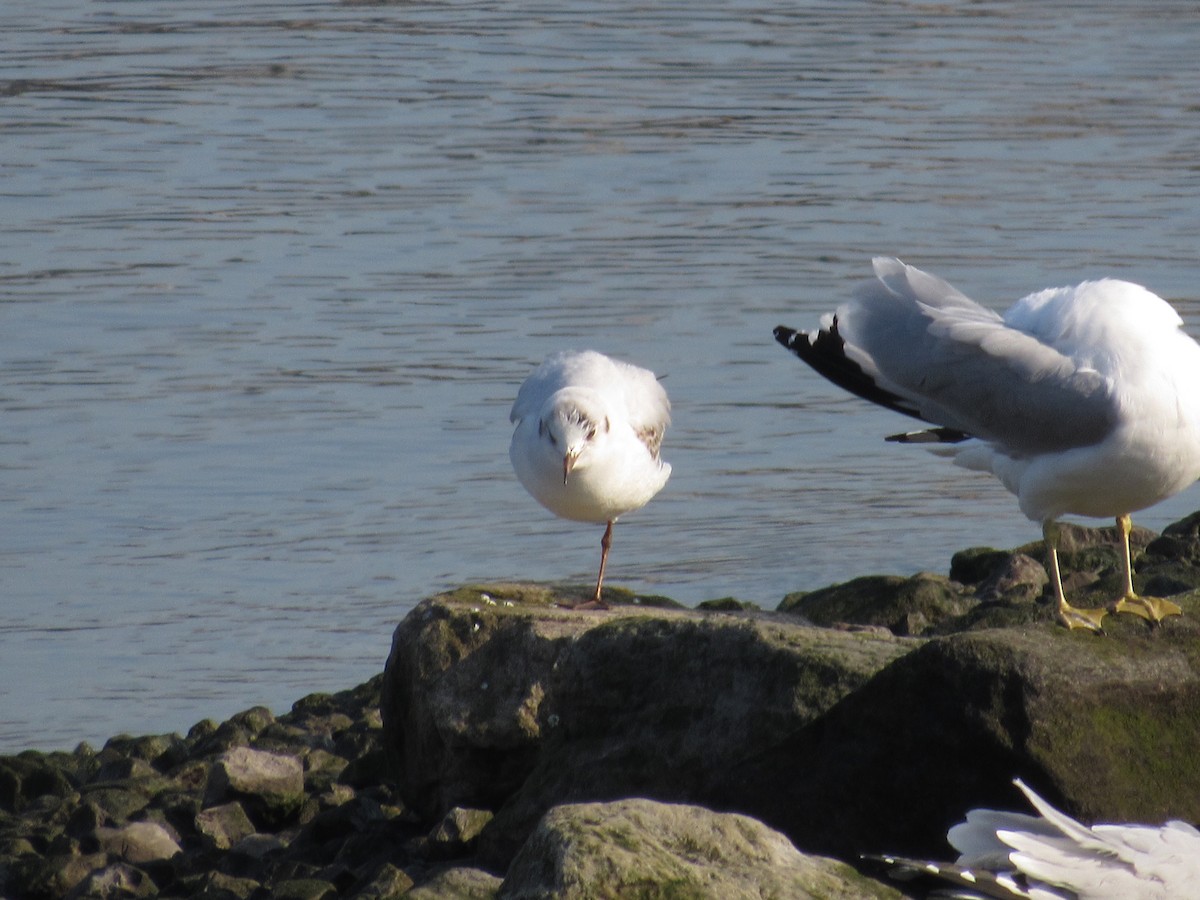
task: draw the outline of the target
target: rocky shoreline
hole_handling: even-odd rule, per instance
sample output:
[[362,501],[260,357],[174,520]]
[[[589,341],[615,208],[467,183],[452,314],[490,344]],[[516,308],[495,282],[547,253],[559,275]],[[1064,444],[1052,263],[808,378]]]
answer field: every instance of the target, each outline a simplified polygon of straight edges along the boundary
[[[27,752],[0,758],[0,897],[414,898],[687,897],[922,897],[927,886],[893,882],[859,858],[877,852],[947,859],[944,831],[972,807],[1021,808],[1010,779],[1018,775],[1066,811],[1088,821],[1200,821],[1200,518],[1197,514],[1156,535],[1138,531],[1137,587],[1179,601],[1186,614],[1154,629],[1134,617],[1110,616],[1105,637],[1068,632],[1052,623],[1036,544],[1013,551],[971,550],[955,555],[949,575],[873,576],[786,598],[777,611],[759,611],[731,599],[685,610],[666,600],[613,591],[613,609],[575,612],[556,605],[573,591],[530,585],[473,586],[424,601],[398,625],[386,672],[349,691],[305,697],[283,716],[253,707],[222,723],[200,722],[185,735],[122,736],[68,753]],[[1112,597],[1119,574],[1110,530],[1071,529],[1063,559],[1070,596]]]

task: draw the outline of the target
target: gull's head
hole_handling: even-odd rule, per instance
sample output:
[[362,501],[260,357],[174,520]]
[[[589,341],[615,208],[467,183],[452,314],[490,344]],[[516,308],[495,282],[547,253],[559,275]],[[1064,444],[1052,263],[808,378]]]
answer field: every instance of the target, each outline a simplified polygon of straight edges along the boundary
[[539,438],[562,458],[563,483],[567,483],[572,472],[587,465],[593,448],[603,439],[610,429],[609,416],[594,402],[589,402],[590,398],[575,391],[564,390],[557,393],[539,420],[538,427]]

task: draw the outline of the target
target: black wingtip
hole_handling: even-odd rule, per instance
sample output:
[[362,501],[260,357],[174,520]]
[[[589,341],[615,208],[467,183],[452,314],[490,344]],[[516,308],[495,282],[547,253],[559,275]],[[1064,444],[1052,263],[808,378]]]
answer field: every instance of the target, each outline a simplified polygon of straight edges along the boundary
[[798,333],[796,330],[782,325],[774,327],[773,333],[775,340],[787,348]]
[[970,439],[972,435],[961,430],[943,426],[934,428],[889,435],[885,437],[885,441],[900,443],[959,443]]

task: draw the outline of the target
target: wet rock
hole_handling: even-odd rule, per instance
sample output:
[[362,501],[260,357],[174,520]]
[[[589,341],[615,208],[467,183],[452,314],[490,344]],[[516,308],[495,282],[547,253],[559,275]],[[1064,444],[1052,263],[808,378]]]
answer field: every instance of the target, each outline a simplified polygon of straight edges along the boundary
[[582,900],[599,896],[665,896],[722,898],[726,900],[758,900],[763,897],[901,898],[897,890],[865,878],[843,862],[801,854],[783,835],[748,817],[689,806],[633,800],[560,806],[549,811],[514,860],[498,893],[500,900]]

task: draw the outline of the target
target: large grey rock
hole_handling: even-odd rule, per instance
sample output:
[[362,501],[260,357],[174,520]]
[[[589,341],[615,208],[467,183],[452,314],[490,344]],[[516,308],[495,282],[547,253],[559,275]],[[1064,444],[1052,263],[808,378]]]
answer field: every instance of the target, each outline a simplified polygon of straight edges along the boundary
[[586,900],[597,897],[647,898],[667,896],[727,900],[760,900],[764,898],[856,898],[901,898],[897,890],[866,878],[843,862],[801,854],[783,835],[746,816],[711,811],[697,807],[632,799],[614,802],[565,805],[550,810],[513,861],[498,895],[503,900]]
[[813,628],[781,615],[619,607],[609,611],[587,612],[554,608],[545,589],[493,586],[422,602],[397,628],[383,686],[384,735],[405,800],[428,818],[457,806],[499,810],[481,838],[480,851],[489,864],[503,867],[548,807],[564,802],[643,796],[702,804],[726,792],[728,773],[744,759],[761,754],[825,711],[914,644],[884,633],[857,634]]
[[[522,599],[522,591],[488,588],[496,607],[464,594],[427,600],[397,629],[384,684],[385,734],[404,796],[429,818],[457,805],[496,810],[477,847],[485,863],[501,869],[509,863],[542,814],[557,804],[641,797],[741,812],[785,833],[802,850],[854,861],[864,852],[944,857],[946,829],[972,807],[1012,805],[1011,779],[1018,775],[1067,812],[1088,821],[1200,820],[1200,636],[1200,595],[1177,596],[1186,613],[1155,628],[1132,616],[1110,616],[1105,636],[1070,632],[1053,623],[1016,578],[1021,595],[1006,608],[1023,624],[974,630],[929,640],[895,638],[881,630],[818,629],[766,613],[712,614],[675,610],[566,611]],[[988,570],[1003,583],[1007,564],[1001,559]]]

